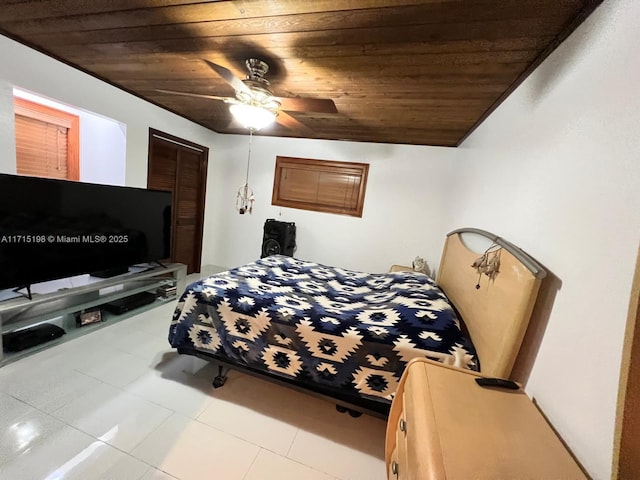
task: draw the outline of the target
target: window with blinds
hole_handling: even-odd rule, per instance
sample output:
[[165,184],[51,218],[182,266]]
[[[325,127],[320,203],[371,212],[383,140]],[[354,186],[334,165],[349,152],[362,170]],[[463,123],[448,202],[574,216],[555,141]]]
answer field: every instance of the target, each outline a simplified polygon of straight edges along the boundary
[[32,176],[72,180],[79,180],[79,117],[70,113],[55,109],[20,98],[15,98],[14,103],[16,146],[16,169],[18,174]]
[[368,170],[369,164],[307,159],[277,156],[276,163],[272,201],[273,205],[316,211],[362,217]]

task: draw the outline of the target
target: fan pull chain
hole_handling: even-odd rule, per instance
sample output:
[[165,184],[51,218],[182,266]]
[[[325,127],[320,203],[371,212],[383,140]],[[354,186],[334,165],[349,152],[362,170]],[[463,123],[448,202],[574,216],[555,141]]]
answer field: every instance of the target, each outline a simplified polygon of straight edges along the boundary
[[248,154],[245,184],[238,190],[236,200],[236,210],[241,214],[247,213],[251,214],[253,209],[253,205],[255,201],[253,190],[249,186],[248,182],[250,169],[251,153],[253,129],[249,129],[250,133]]
[[250,170],[251,152],[252,142],[253,129],[249,129],[250,133],[249,143],[248,156],[245,185],[246,186],[248,187],[249,172]]

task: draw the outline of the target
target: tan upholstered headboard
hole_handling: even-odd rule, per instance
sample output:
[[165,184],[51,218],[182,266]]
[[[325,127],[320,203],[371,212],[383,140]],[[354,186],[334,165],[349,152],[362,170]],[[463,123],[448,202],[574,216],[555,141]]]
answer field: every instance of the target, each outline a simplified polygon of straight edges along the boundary
[[[458,310],[468,329],[480,360],[481,373],[486,376],[509,378],[528,325],[542,279],[546,276],[546,271],[528,255],[512,244],[488,232],[476,229],[459,229],[448,234],[437,278],[437,282]],[[471,264],[484,252],[472,252],[461,239],[461,235],[480,235],[503,249],[500,252],[500,269],[493,280],[483,274],[480,280],[480,289],[475,288],[480,277]]]

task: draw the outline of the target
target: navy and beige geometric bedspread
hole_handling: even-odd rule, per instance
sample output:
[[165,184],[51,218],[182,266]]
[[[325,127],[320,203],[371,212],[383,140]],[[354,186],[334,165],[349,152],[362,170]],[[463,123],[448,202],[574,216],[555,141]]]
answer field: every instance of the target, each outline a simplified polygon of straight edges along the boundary
[[427,275],[414,272],[370,274],[330,267],[285,256],[274,255],[189,285],[179,302],[170,328],[169,341],[174,348],[182,347],[220,355],[236,363],[295,380],[374,400],[388,401],[392,399],[404,367],[413,357],[426,357],[459,367],[477,369],[476,355],[470,340],[462,335],[459,321],[443,293]]

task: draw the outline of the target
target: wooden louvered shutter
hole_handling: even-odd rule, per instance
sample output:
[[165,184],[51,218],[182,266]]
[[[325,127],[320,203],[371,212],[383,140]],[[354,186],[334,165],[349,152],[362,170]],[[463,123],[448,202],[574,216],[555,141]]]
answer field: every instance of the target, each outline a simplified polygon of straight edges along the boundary
[[16,168],[18,174],[41,177],[74,180],[79,180],[79,157],[78,153],[79,121],[78,116],[31,102],[17,97],[14,102],[15,114],[16,154]]
[[369,164],[285,157],[277,156],[272,197],[272,204],[292,208],[362,217]]

